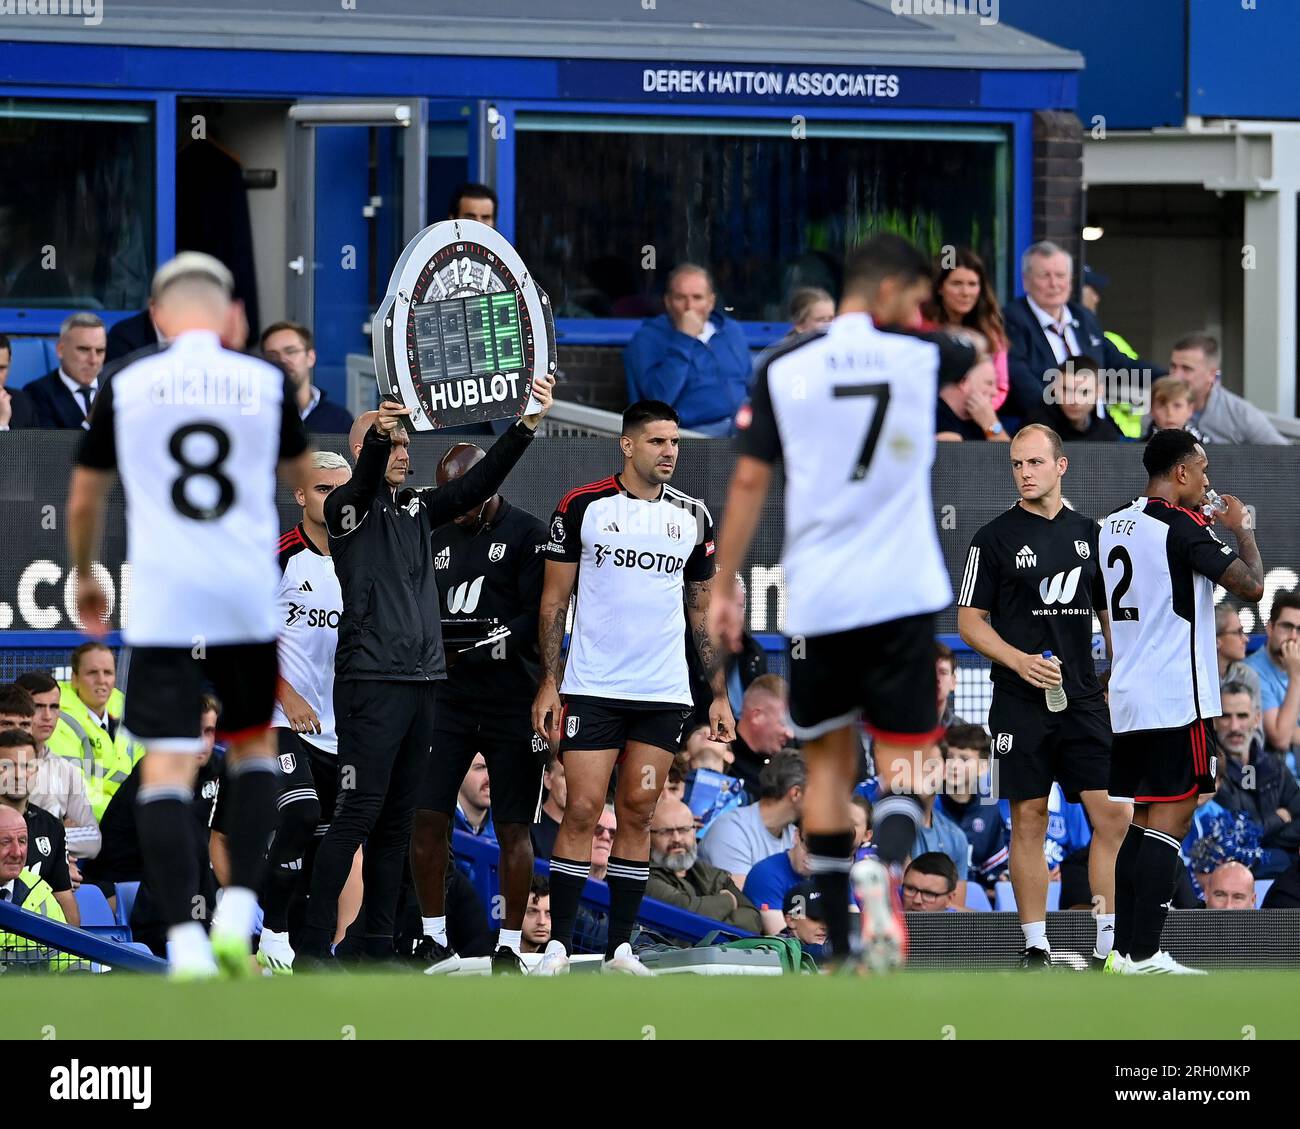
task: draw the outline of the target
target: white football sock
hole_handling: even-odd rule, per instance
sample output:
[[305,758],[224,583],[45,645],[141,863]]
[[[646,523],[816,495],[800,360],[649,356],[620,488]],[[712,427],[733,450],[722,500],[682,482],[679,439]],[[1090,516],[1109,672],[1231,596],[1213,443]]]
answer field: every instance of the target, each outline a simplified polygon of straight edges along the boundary
[[424,935],[431,938],[434,942],[444,947],[449,947],[448,942],[446,923],[446,915],[434,917],[422,917],[422,923]]
[[256,894],[250,889],[231,886],[223,890],[213,917],[212,926],[214,931],[245,937],[251,937],[258,904]]
[[1022,923],[1021,927],[1025,938],[1026,948],[1038,948],[1050,951],[1050,947],[1046,935],[1046,922]]
[[1096,915],[1096,938],[1095,951],[1098,956],[1107,957],[1113,949],[1114,943],[1114,936],[1115,914],[1108,914]]
[[522,941],[521,930],[509,930],[501,929],[499,932],[498,947],[509,948],[517,954],[520,954]]
[[186,969],[213,966],[214,962],[207,934],[199,923],[191,921],[169,928],[167,935],[167,951],[170,967]]

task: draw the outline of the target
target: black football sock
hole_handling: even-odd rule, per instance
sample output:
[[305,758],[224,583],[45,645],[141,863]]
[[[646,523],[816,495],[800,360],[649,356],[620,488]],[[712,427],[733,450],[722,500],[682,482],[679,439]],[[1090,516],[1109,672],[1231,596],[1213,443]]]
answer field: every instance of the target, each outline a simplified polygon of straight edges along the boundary
[[230,765],[227,771],[230,803],[231,829],[229,836],[230,868],[230,886],[255,891],[259,889],[265,866],[267,844],[277,824],[276,798],[279,787],[276,764],[271,757],[259,756],[242,758]]
[[606,881],[610,891],[610,917],[605,959],[611,959],[619,945],[629,942],[648,882],[649,868],[648,861],[622,859],[611,856],[608,861]]
[[261,902],[264,913],[264,928],[279,933],[288,931],[288,908],[294,894],[302,885],[304,874],[304,858],[320,818],[320,805],[314,789],[302,788],[283,793],[278,800],[279,822],[268,855],[268,863]]
[[835,957],[847,957],[850,952],[849,872],[852,865],[853,832],[846,831],[832,834],[808,834],[805,839],[814,888],[819,895],[820,907],[827,927],[829,944]]
[[1135,907],[1129,958],[1134,961],[1149,960],[1158,950],[1169,902],[1172,898],[1177,867],[1181,865],[1180,845],[1173,837],[1148,827],[1137,859]]
[[1136,871],[1137,861],[1144,838],[1145,828],[1131,823],[1117,855],[1115,871],[1115,927],[1113,947],[1117,954],[1127,957],[1132,943],[1136,893]]
[[899,874],[906,859],[910,856],[923,815],[919,802],[911,795],[894,793],[881,798],[873,808],[873,821],[875,828],[873,839],[878,857],[895,875]]
[[[196,920],[193,911],[199,885],[199,867],[195,838],[195,821],[191,813],[192,790],[182,785],[153,785],[140,787],[136,800],[136,822],[144,873],[143,878],[167,928]],[[207,906],[202,917],[209,921],[215,907]]]
[[[568,953],[572,953],[573,935],[582,894],[590,873],[590,862],[573,860],[555,856],[550,860],[550,876],[552,927],[551,940],[560,942]],[[611,902],[613,893],[611,888]]]

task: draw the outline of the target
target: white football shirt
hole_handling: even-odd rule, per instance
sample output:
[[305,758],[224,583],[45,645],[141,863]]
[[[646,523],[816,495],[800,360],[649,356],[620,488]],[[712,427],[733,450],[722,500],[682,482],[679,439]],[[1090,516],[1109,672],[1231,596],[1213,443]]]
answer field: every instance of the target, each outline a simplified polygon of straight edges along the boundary
[[1108,697],[1114,733],[1185,727],[1197,718],[1208,719],[1221,715],[1213,598],[1216,583],[1238,554],[1217,539],[1203,516],[1156,498],[1141,497],[1108,515],[1101,523],[1099,546],[1111,623],[1113,658]]
[[182,334],[164,351],[144,357],[117,372],[97,397],[77,461],[85,467],[118,471],[126,498],[128,555],[133,571],[133,600],[122,637],[128,645],[193,648],[198,641],[211,645],[269,642],[278,636],[276,589],[279,578],[275,557],[279,521],[275,503],[277,461],[298,456],[308,445],[282,370],[260,359],[223,349],[215,333],[193,331]]
[[627,494],[616,475],[570,492],[558,506],[551,520],[545,558],[578,564],[576,602],[561,692],[568,695],[688,707],[692,704],[685,646],[684,583],[709,580],[713,574],[714,534],[711,517],[705,504],[665,484],[658,499],[650,502]]
[[825,635],[940,610],[953,599],[935,524],[930,482],[935,452],[935,414],[941,366],[947,379],[957,379],[974,364],[975,352],[965,341],[943,334],[919,335],[877,328],[865,313],[838,316],[824,334],[807,336],[771,353],[756,374],[752,402],[738,413],[738,452],[769,463],[782,462],[785,476],[785,534],[783,560],[787,597],[786,634]]
[[[282,573],[277,592],[280,620],[277,651],[280,675],[313,708],[321,724],[321,734],[306,732],[298,734],[304,741],[330,754],[338,753],[333,704],[333,686],[339,621],[342,614],[342,596],[332,557],[317,550],[300,524],[281,536],[279,562]],[[270,725],[274,728],[290,728],[286,714],[277,700]]]

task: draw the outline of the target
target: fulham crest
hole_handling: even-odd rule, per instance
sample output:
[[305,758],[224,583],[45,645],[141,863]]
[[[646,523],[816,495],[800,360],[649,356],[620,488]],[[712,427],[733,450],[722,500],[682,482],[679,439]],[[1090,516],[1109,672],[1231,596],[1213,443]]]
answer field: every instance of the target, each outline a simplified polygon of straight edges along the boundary
[[570,738],[574,737],[577,733],[579,728],[580,718],[576,716],[569,716],[566,720],[566,735]]
[[1081,559],[1086,560],[1090,558],[1090,547],[1087,541],[1083,540],[1075,540],[1074,545],[1078,555]]
[[488,558],[491,563],[496,563],[501,561],[505,555],[506,547],[506,543],[491,543],[489,551]]
[[1009,733],[1000,733],[996,736],[995,749],[997,753],[1002,754],[1008,753],[1012,747],[1014,735]]

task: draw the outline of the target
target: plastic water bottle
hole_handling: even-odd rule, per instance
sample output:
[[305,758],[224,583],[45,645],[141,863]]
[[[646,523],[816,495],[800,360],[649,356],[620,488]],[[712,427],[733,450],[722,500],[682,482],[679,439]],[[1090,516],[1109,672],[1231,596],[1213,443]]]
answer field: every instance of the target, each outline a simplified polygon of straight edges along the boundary
[[1227,513],[1228,505],[1216,491],[1211,489],[1206,491],[1201,509],[1204,516],[1210,518],[1218,514]]
[[[1062,712],[1067,708],[1068,700],[1062,684],[1058,684],[1050,687],[1045,691],[1046,705],[1049,712]],[[1060,660],[1055,658],[1051,651],[1042,652],[1042,658],[1054,662],[1060,668]]]

